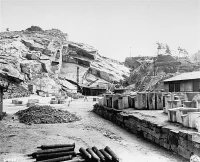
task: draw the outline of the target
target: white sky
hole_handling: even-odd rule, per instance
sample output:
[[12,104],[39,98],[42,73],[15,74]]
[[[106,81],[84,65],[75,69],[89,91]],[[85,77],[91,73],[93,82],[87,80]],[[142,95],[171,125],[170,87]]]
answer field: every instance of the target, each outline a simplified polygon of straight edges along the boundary
[[131,56],[146,55],[153,56],[156,52],[156,42],[166,43],[176,52],[178,46],[186,49],[190,53],[196,53],[200,48],[200,0],[100,0],[20,0],[0,0],[0,28],[2,32],[7,28],[13,31],[18,30],[23,30],[33,25],[39,26],[44,29],[58,28],[69,35],[69,39],[72,41],[85,43],[93,46],[98,49],[100,54],[104,56],[116,59],[120,61],[124,61],[126,57],[130,56],[130,46],[131,48]]

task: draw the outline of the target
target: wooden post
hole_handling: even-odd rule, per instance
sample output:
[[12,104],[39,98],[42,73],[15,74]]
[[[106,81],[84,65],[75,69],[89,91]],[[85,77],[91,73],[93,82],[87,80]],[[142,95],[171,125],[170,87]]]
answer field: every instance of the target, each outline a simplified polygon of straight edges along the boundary
[[3,110],[3,88],[0,87],[0,116],[2,114]]

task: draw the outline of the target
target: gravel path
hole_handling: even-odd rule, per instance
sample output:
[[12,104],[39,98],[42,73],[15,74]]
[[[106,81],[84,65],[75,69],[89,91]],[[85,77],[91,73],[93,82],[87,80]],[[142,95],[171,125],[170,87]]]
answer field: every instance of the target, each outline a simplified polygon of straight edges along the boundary
[[[84,102],[83,99],[75,100],[71,102],[70,106],[66,105],[52,105],[63,110],[68,110],[68,111],[76,114],[82,120],[69,123],[55,124],[39,124],[26,125],[20,122],[16,119],[12,119],[12,114],[20,110],[28,108],[24,106],[17,107],[10,104],[12,100],[5,100],[4,103],[5,106],[4,109],[9,115],[2,121],[0,121],[0,162],[7,160],[11,162],[16,162],[35,161],[27,158],[25,155],[36,151],[36,147],[45,144],[68,143],[76,142],[76,152],[81,147],[85,148],[95,146],[99,148],[99,149],[108,146],[116,152],[120,158],[122,162],[135,162],[133,161],[142,162],[185,162],[185,161],[172,153],[167,151],[162,148],[141,139],[112,123],[106,120],[95,114],[91,111],[95,102],[93,102],[91,97],[88,102]],[[42,104],[47,104],[50,100],[50,98],[46,99],[38,97],[44,103]]]

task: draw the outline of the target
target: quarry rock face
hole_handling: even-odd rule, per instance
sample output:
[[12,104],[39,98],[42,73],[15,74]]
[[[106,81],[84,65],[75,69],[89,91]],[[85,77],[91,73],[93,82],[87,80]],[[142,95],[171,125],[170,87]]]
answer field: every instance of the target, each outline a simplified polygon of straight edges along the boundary
[[134,90],[142,91],[149,90],[159,90],[164,89],[164,85],[162,81],[169,78],[181,73],[186,72],[196,71],[199,70],[199,65],[190,61],[190,59],[186,57],[181,57],[177,58],[170,55],[163,54],[162,56],[161,54],[154,57],[145,56],[143,57],[132,57],[126,58],[125,63],[126,66],[131,68],[131,71],[130,76],[127,80],[130,86],[135,87]]
[[[82,85],[86,85],[96,86],[116,82],[123,80],[129,76],[129,68],[126,67],[120,62],[101,56],[96,49],[91,46],[81,43],[77,43],[68,41],[68,35],[56,29],[47,30],[43,30],[40,28],[32,28],[22,31],[4,32],[0,33],[0,72],[6,73],[8,76],[12,76],[18,78],[23,78],[22,87],[27,88],[29,83],[36,86],[36,89],[47,91],[59,91],[63,86],[69,89],[74,88],[73,82],[77,82]],[[77,80],[77,67],[78,69],[79,78]]]

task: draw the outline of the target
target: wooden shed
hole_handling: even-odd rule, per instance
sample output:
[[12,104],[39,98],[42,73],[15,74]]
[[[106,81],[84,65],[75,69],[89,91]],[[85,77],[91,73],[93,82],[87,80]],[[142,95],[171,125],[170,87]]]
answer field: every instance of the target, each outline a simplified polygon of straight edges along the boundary
[[168,79],[163,81],[164,83],[165,91],[168,92],[200,92],[200,71],[197,71],[193,72],[183,73]]
[[88,96],[98,96],[98,95],[106,93],[107,89],[105,88],[97,87],[83,86],[82,87],[82,94]]

